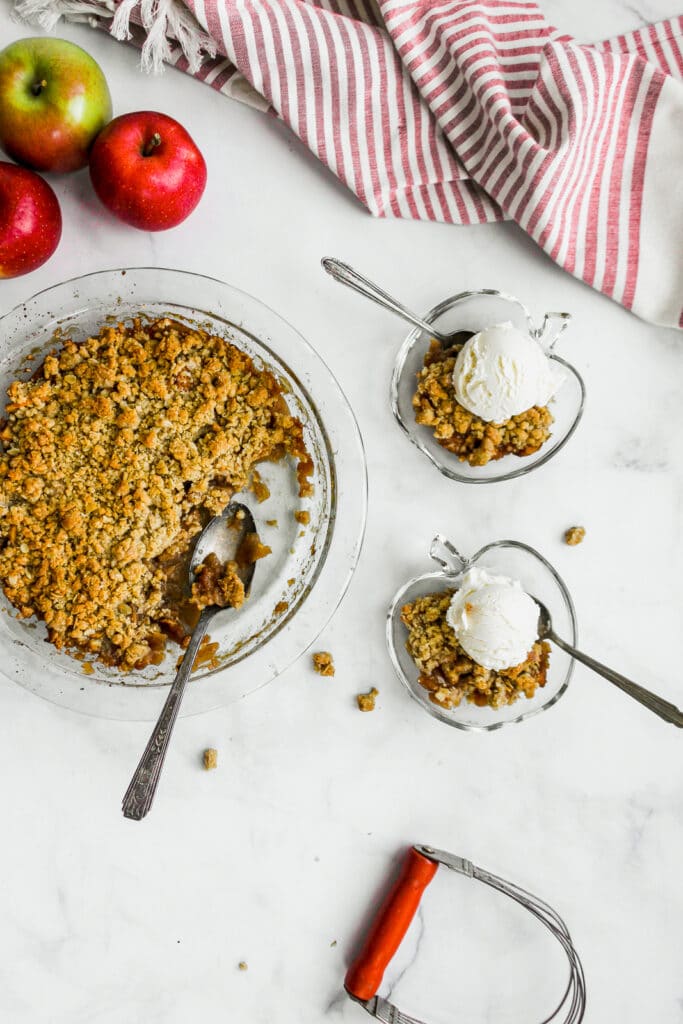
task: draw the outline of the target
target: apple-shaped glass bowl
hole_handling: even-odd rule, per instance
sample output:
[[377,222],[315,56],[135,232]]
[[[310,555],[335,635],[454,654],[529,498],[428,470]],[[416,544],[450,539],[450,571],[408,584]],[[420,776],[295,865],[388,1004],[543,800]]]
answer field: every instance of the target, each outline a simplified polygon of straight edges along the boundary
[[550,359],[562,369],[565,379],[548,406],[554,418],[550,437],[535,454],[521,457],[510,454],[482,466],[471,466],[440,445],[429,427],[417,424],[412,403],[418,377],[431,341],[430,336],[416,327],[406,338],[398,354],[392,375],[390,399],[394,416],[411,441],[436,467],[443,475],[457,481],[476,484],[498,482],[519,477],[543,465],[562,449],[578,426],[585,403],[585,386],[577,370],[554,352],[554,346],[571,321],[569,313],[546,313],[540,326],[535,325],[528,310],[519,300],[495,290],[484,289],[460,293],[445,300],[428,312],[423,319],[445,334],[460,331],[477,332],[491,325],[508,322],[537,340],[547,352]]
[[557,632],[575,646],[577,641],[577,630],[574,606],[565,584],[551,564],[535,549],[523,543],[511,540],[501,540],[486,545],[470,558],[464,557],[443,535],[437,535],[431,545],[430,556],[440,565],[440,569],[409,580],[394,596],[388,613],[386,636],[390,657],[397,675],[412,697],[432,716],[456,728],[468,731],[493,731],[506,725],[521,722],[553,706],[567,689],[573,670],[573,659],[556,646],[552,646],[546,683],[530,700],[521,695],[515,703],[498,708],[482,707],[463,701],[459,707],[448,710],[432,702],[427,691],[418,682],[419,670],[406,649],[407,630],[401,619],[401,611],[404,605],[429,594],[457,589],[464,573],[474,566],[518,580],[526,592],[542,601],[550,611]]

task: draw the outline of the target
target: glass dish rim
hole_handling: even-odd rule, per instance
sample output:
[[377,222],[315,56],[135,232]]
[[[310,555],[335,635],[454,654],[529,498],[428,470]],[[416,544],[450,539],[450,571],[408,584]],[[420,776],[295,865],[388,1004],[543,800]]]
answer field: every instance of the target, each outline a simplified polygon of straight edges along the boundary
[[[458,482],[477,485],[503,482],[521,477],[544,465],[563,449],[575,432],[582,418],[586,400],[586,388],[583,378],[575,366],[554,352],[554,345],[570,323],[567,318],[548,349],[549,358],[561,365],[574,376],[579,387],[580,400],[573,422],[565,435],[530,465],[522,465],[517,468],[488,477],[471,477],[440,463],[422,442],[416,428],[419,425],[406,423],[399,408],[398,393],[399,384],[407,356],[424,331],[417,327],[412,329],[402,343],[395,360],[390,385],[390,402],[393,416],[401,429],[411,442],[443,476]],[[464,291],[448,297],[429,310],[421,319],[432,324],[443,314],[449,311],[461,300],[478,296],[495,296],[517,304],[523,310],[531,335],[536,336],[541,328],[536,328],[528,308],[517,298],[499,290],[484,288]],[[569,318],[570,314],[554,314]]]
[[[575,606],[568,587],[554,566],[534,547],[524,542],[511,539],[503,539],[488,543],[466,558],[457,552],[463,563],[460,569],[451,571],[445,566],[438,570],[412,577],[395,592],[386,614],[385,627],[385,641],[394,672],[411,697],[423,710],[439,721],[464,732],[495,732],[507,726],[520,724],[553,707],[567,690],[575,669],[575,660],[570,656],[569,664],[563,683],[556,693],[545,702],[509,720],[482,725],[459,722],[448,716],[441,708],[429,701],[421,699],[413,689],[400,664],[393,638],[393,626],[396,610],[405,593],[414,585],[431,579],[442,580],[461,575],[469,565],[476,564],[479,558],[491,550],[506,547],[512,547],[532,555],[548,570],[556,582],[565,602],[572,626],[571,644],[576,648],[578,641],[578,629]],[[430,548],[430,553],[436,542],[445,540],[441,534],[437,534]]]
[[[360,459],[352,470],[358,482],[357,520],[354,525],[353,549],[348,555],[348,559],[334,596],[329,602],[307,641],[295,655],[288,656],[281,666],[271,665],[269,678],[238,697],[227,700],[215,698],[205,706],[193,708],[185,701],[180,717],[193,717],[225,706],[273,681],[294,664],[309,650],[336,613],[348,590],[361,556],[367,527],[368,501],[368,466],[364,441],[355,412],[336,376],[318,351],[299,329],[267,303],[246,290],[214,276],[182,268],[148,265],[105,267],[58,281],[31,294],[0,314],[0,331],[7,321],[19,319],[30,306],[60,289],[77,288],[81,282],[130,275],[129,282],[137,274],[180,275],[190,281],[202,280],[209,286],[225,289],[247,304],[252,304],[286,327],[327,376],[329,385],[341,400],[356,455]],[[89,707],[77,706],[60,698],[61,692],[48,693],[30,686],[0,666],[0,672],[5,678],[54,705],[90,717],[124,721],[151,721],[152,717],[143,710],[130,714],[115,710],[99,711]],[[200,303],[193,310],[199,317],[204,313],[242,331],[263,347],[273,352],[307,395],[317,418],[321,416],[314,394],[301,378],[302,367],[293,370],[263,336],[267,332],[262,325],[255,327],[247,321],[230,321],[226,314],[202,308]],[[143,686],[135,683],[116,686],[117,690],[158,693],[168,686],[169,682],[151,682]],[[90,307],[87,298],[80,307],[78,296],[72,296],[72,307],[66,312],[56,311],[55,320],[76,316]],[[337,464],[325,421],[319,419],[332,460],[333,479],[337,478]],[[329,548],[335,548],[334,537],[338,511],[333,510]],[[170,298],[169,304],[189,309],[182,299]],[[232,665],[228,665],[214,673],[214,679],[229,671]],[[109,689],[111,684],[97,683],[101,689]],[[288,624],[285,633],[295,622],[294,615]],[[339,492],[339,480],[333,486]],[[277,629],[273,636],[284,631]]]

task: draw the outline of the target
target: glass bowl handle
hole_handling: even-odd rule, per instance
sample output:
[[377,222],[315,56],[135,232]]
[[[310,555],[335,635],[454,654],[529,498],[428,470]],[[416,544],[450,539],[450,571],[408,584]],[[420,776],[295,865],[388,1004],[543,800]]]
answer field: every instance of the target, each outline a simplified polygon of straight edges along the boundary
[[547,312],[540,327],[534,329],[532,332],[533,337],[546,349],[552,349],[561,335],[569,325],[572,319],[572,314],[564,312]]
[[470,560],[463,556],[447,538],[441,534],[437,534],[432,541],[429,552],[431,558],[441,566],[445,574],[450,575],[458,575],[464,571],[470,564]]

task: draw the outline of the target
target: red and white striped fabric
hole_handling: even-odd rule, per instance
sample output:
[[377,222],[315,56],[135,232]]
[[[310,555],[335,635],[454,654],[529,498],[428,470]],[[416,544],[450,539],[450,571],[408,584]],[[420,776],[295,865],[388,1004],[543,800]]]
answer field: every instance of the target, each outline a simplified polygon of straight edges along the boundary
[[[560,266],[645,319],[683,328],[683,15],[601,43],[584,46],[550,26],[535,3],[516,0],[184,0],[218,53],[198,67],[191,66],[180,45],[171,45],[166,59],[225,93],[270,107],[375,215],[471,224],[512,219]],[[122,0],[137,21],[134,0]],[[107,0],[87,0],[91,10]]]

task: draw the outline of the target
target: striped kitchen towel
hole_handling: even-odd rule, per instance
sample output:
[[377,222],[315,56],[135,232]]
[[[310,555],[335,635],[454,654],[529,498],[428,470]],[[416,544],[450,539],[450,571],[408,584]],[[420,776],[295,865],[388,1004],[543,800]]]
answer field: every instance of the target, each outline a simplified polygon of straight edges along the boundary
[[519,0],[184,0],[19,0],[17,12],[51,28],[62,14],[88,21],[140,44],[145,66],[163,60],[192,73],[223,92],[275,112],[374,214],[467,224],[513,219],[558,265],[647,320],[683,328],[683,15],[594,45],[583,45],[549,25],[536,3]]

